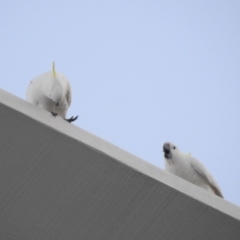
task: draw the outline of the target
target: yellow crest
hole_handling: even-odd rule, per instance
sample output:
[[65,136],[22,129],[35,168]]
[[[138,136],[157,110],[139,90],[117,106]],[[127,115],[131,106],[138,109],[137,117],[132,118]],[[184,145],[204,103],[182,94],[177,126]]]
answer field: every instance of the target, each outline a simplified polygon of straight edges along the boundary
[[55,79],[56,77],[55,64],[55,62],[53,62],[52,65],[52,74]]

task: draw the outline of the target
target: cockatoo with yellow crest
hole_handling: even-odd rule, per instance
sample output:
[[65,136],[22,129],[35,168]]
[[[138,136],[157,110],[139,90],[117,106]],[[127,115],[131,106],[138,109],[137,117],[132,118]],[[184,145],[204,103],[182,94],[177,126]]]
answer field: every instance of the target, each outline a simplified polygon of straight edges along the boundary
[[163,145],[163,149],[165,161],[165,170],[198,186],[222,198],[224,197],[216,181],[210,173],[204,166],[202,163],[195,158],[190,155],[192,154],[185,154],[180,151],[173,143],[167,142]]
[[67,111],[71,103],[71,89],[70,84],[66,77],[62,74],[55,71],[55,64],[53,61],[52,70],[43,74],[33,79],[30,83],[27,90],[26,95],[26,100],[35,105],[52,113],[53,116],[59,115],[62,118],[69,122],[75,121],[79,117],[77,116],[66,119]]

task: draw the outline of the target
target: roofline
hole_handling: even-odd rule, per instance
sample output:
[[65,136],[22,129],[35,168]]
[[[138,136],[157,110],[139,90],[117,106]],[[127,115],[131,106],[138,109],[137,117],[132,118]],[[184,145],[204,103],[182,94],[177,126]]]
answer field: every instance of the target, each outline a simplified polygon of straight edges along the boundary
[[47,111],[43,110],[24,100],[5,91],[0,88],[0,103],[37,121],[58,132],[87,145],[96,151],[99,151],[115,159],[119,162],[130,167],[143,174],[173,188],[182,193],[219,211],[239,220],[240,220],[240,208],[224,199],[223,199],[196,186],[149,163],[134,155],[84,130],[72,124],[67,123],[60,118],[54,118]]

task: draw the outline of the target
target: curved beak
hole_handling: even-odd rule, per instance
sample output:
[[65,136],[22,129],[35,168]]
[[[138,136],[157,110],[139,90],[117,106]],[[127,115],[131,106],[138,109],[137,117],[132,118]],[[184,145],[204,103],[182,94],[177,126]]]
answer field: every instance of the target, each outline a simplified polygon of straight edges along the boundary
[[170,159],[172,156],[171,152],[170,145],[169,143],[165,143],[163,146],[163,152],[165,153],[164,156],[166,159]]

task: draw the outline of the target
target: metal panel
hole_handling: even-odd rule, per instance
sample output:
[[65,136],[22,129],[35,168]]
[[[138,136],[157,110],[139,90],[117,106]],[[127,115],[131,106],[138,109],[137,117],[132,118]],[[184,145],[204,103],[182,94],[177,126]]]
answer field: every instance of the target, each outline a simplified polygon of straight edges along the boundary
[[225,239],[240,240],[240,209],[233,205],[183,180],[171,175],[116,147],[105,141],[82,130],[60,119],[54,118],[48,113],[3,91],[0,91],[0,193],[0,239],[11,240],[64,240],[68,239],[105,240],[142,240],[150,239],[179,240]]

